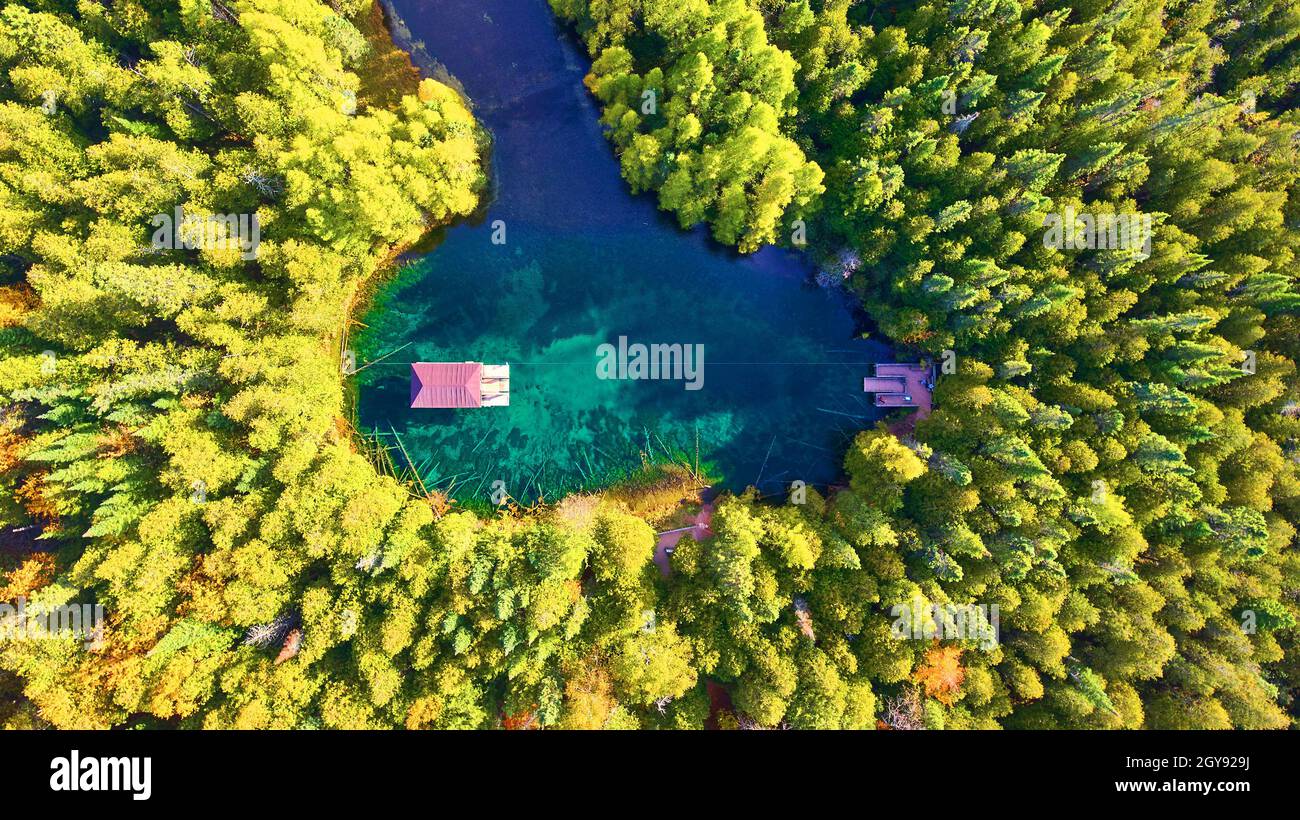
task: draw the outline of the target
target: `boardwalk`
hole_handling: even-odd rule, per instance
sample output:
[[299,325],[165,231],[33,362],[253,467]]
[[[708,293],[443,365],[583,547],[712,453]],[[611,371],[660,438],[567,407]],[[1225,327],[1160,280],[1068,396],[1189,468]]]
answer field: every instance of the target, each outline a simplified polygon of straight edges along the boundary
[[934,383],[934,367],[923,364],[879,363],[875,365],[875,376],[864,378],[864,392],[875,393],[875,406],[884,408],[917,407],[916,419],[927,418],[932,408],[932,391]]
[[654,557],[654,562],[658,567],[662,577],[667,578],[671,572],[670,555],[669,550],[674,549],[682,537],[688,533],[697,541],[712,536],[711,521],[713,509],[711,501],[703,504],[699,513],[688,517],[689,526],[666,531],[658,534]]

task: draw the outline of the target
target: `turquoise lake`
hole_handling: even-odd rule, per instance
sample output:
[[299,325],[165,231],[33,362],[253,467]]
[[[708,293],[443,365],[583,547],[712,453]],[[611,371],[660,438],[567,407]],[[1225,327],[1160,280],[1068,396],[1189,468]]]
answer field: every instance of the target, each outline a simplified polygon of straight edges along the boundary
[[[481,218],[444,229],[429,253],[412,257],[398,275],[380,289],[355,341],[360,365],[389,356],[359,373],[358,426],[402,445],[426,481],[463,500],[487,500],[497,479],[514,498],[529,500],[597,486],[637,469],[644,460],[694,460],[696,450],[731,490],[755,484],[772,494],[796,479],[818,485],[838,479],[848,438],[881,417],[861,388],[870,363],[889,358],[887,346],[864,339],[848,295],[810,285],[810,268],[801,255],[774,247],[743,257],[711,241],[703,227],[685,232],[647,196],[631,196],[598,121],[599,111],[581,83],[589,63],[578,44],[554,19],[545,0],[399,0],[392,4],[418,43],[417,64],[433,75],[429,54],[461,83],[493,139],[493,197]],[[468,360],[511,365],[511,406],[452,410],[410,409],[410,362]],[[686,390],[684,381],[606,380],[597,377],[597,348],[624,335],[630,343],[703,344],[702,389]],[[492,244],[502,222],[506,243]]]

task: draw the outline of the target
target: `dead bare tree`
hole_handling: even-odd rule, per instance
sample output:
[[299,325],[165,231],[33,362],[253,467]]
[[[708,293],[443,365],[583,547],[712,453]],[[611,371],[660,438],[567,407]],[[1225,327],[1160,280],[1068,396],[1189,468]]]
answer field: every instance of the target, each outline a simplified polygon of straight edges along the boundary
[[290,614],[282,614],[270,622],[249,627],[244,637],[243,644],[253,646],[264,647],[281,642],[292,626],[293,618]]
[[251,168],[247,168],[241,178],[243,182],[251,186],[264,196],[273,199],[283,193],[284,185],[282,181],[274,177],[263,174]]
[[881,719],[889,728],[897,730],[919,730],[924,728],[920,698],[916,690],[909,688],[899,695],[884,699]]
[[239,20],[238,16],[234,11],[218,0],[211,0],[211,7],[214,17],[220,21],[239,25]]

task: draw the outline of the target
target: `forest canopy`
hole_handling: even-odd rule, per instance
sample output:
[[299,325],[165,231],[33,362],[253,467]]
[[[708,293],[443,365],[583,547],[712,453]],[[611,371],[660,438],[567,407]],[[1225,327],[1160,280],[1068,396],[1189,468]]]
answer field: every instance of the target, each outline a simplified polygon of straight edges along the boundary
[[[845,455],[845,486],[772,504],[749,491],[714,503],[711,538],[681,540],[664,578],[653,564],[656,519],[617,489],[488,516],[457,509],[387,472],[349,425],[341,350],[356,297],[398,252],[434,228],[473,213],[485,197],[488,138],[459,92],[398,65],[368,0],[37,0],[0,7],[0,601],[104,606],[103,640],[0,640],[0,717],[6,726],[246,728],[702,728],[707,725],[812,728],[1285,728],[1296,718],[1300,424],[1297,247],[1300,242],[1300,16],[1283,0],[1109,0],[1102,2],[767,0],[550,0],[592,57],[587,81],[630,189],[744,253],[775,242],[805,248],[826,286],[847,288],[902,356],[950,358],[928,419],[860,432]],[[155,242],[163,214],[227,215],[214,242]],[[1045,225],[1070,213],[1132,231],[1046,243]],[[979,612],[976,634],[954,637],[929,620],[900,635],[900,613]]]

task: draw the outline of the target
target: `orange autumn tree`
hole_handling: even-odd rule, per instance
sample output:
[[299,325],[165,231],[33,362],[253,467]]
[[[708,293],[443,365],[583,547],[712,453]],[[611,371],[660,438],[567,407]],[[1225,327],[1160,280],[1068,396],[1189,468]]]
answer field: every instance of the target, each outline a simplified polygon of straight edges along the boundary
[[503,717],[502,725],[505,730],[527,730],[540,729],[541,727],[537,719],[536,708],[536,704],[533,704],[531,708],[516,714]]
[[54,580],[56,569],[55,555],[48,553],[35,553],[27,558],[18,566],[4,576],[5,583],[0,588],[0,602],[14,600],[20,597],[28,597],[34,592],[46,586]]
[[935,645],[926,652],[925,663],[917,668],[913,675],[913,681],[921,685],[924,689],[927,696],[935,698],[946,706],[953,705],[954,695],[960,688],[964,680],[964,669],[960,663],[962,651],[958,646],[943,646]]
[[16,489],[15,494],[32,518],[44,524],[49,528],[57,528],[60,517],[59,507],[45,479],[48,474],[43,471],[31,475]]

